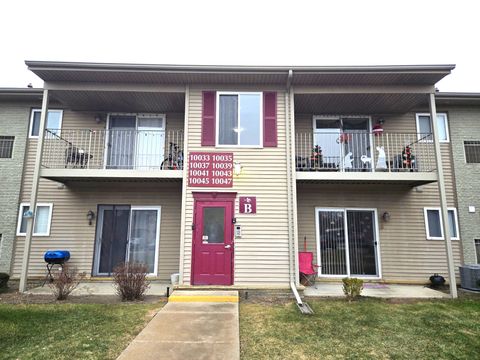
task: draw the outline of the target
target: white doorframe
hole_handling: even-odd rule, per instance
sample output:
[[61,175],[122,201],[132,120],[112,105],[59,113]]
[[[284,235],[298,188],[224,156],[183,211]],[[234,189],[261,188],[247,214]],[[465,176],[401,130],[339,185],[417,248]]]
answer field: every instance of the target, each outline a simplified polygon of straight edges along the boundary
[[[108,146],[110,131],[110,116],[135,116],[135,140],[138,133],[138,122],[139,118],[162,118],[162,129],[159,131],[163,131],[165,135],[164,138],[164,150],[162,155],[161,153],[161,157],[163,157],[162,162],[164,161],[165,157],[165,153],[167,137],[166,126],[166,114],[140,113],[108,113],[107,115],[105,129],[104,157],[103,165],[103,169],[107,169],[108,155]],[[136,167],[137,145],[136,143],[135,145],[132,168],[135,169]]]
[[378,212],[376,208],[353,208],[349,207],[341,208],[315,207],[315,214],[316,237],[317,257],[317,262],[321,267],[320,240],[319,217],[319,212],[323,211],[326,212],[343,212],[344,216],[344,229],[345,245],[346,249],[345,254],[346,254],[347,274],[339,275],[325,275],[321,273],[321,268],[320,266],[319,277],[330,278],[342,278],[346,276],[351,277],[350,268],[348,234],[347,211],[371,211],[373,212],[375,243],[376,241],[375,250],[375,263],[377,275],[369,276],[371,275],[357,276],[358,278],[376,280],[382,278],[381,267],[380,244],[378,217]]
[[[128,231],[127,238],[128,240],[125,255],[125,261],[129,261],[130,245],[130,239],[132,228],[131,229],[132,217],[132,210],[157,210],[156,231],[156,235],[154,263],[154,272],[147,275],[152,276],[157,276],[158,272],[159,250],[160,233],[161,217],[161,206],[130,206],[130,213],[128,221]],[[97,220],[97,226],[95,230],[95,252],[93,262],[93,276],[108,276],[108,273],[100,273],[99,268],[101,241],[97,241],[97,234],[99,226],[103,227],[103,217],[101,225]],[[103,206],[128,206],[124,205],[106,204]]]
[[132,230],[132,216],[134,210],[157,210],[156,231],[155,251],[154,262],[154,272],[147,275],[152,276],[157,276],[158,272],[159,245],[160,233],[161,206],[131,206],[130,213],[129,223],[128,244],[126,257],[126,261],[128,261],[130,256],[130,238]]

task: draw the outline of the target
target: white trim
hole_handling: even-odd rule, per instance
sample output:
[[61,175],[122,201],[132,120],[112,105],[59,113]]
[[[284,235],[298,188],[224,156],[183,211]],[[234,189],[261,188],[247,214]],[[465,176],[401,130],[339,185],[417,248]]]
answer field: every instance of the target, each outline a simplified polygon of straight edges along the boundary
[[[215,118],[215,148],[263,148],[263,126],[264,128],[263,120],[264,116],[263,111],[263,92],[229,91],[216,91]],[[241,126],[241,121],[240,112],[241,108],[240,95],[259,95],[260,99],[259,120],[259,145],[243,145],[219,144],[219,117],[220,119],[219,108],[220,102],[219,100],[221,95],[238,95],[238,107],[237,111],[238,125],[239,129]],[[238,142],[240,142],[240,131],[237,137]]]
[[[439,137],[439,142],[442,143],[448,143],[450,142],[449,133],[449,129],[448,118],[447,113],[437,113],[437,121],[439,116],[443,116],[444,123],[444,127],[446,132],[446,140],[440,139]],[[422,116],[428,116],[430,119],[430,113],[416,113],[415,115],[416,121],[416,125],[417,139],[421,141],[422,142],[433,142],[433,138],[432,140],[421,140],[420,134],[419,117]],[[431,126],[431,132],[433,132],[433,128]]]
[[131,224],[133,212],[135,210],[157,210],[156,233],[155,251],[154,262],[154,272],[147,275],[152,276],[157,276],[158,272],[159,249],[160,235],[161,213],[161,206],[131,206],[130,211],[129,227],[128,240],[128,245],[126,257],[127,262],[129,260],[130,252],[130,238],[132,229]]
[[[370,156],[372,160],[371,164],[372,164],[369,172],[375,172],[375,149],[372,149],[372,144],[374,144],[373,138],[372,127],[373,129],[372,120],[372,116],[368,115],[340,115],[313,115],[312,120],[313,131],[312,134],[313,138],[312,140],[312,144],[315,145],[315,137],[317,133],[327,132],[323,128],[323,131],[319,131],[316,126],[316,120],[337,120],[341,122],[342,127],[337,128],[342,134],[343,130],[343,123],[342,119],[368,119],[368,127],[367,132],[369,136],[369,147],[371,152]],[[340,168],[343,169],[344,150],[342,146],[339,146],[341,151],[340,152]]]
[[[104,152],[103,165],[103,169],[107,171],[108,154],[109,144],[108,144],[110,137],[110,116],[135,116],[135,134],[138,135],[138,122],[139,118],[162,118],[162,128],[158,131],[162,131],[165,133],[164,140],[164,151],[162,155],[163,159],[162,161],[165,160],[165,151],[167,146],[166,117],[166,113],[124,113],[112,112],[107,114],[105,132]],[[135,141],[135,150],[133,162],[131,170],[136,170],[137,148],[137,144]],[[117,168],[113,170],[118,170]]]
[[[445,240],[444,234],[443,231],[443,221],[440,207],[425,207],[423,208],[424,212],[424,222],[426,235],[426,239],[429,240]],[[438,211],[439,217],[440,219],[441,237],[435,237],[431,236],[430,237],[428,220],[427,213],[428,210],[431,210]],[[455,207],[448,207],[447,210],[449,211],[453,211],[454,215],[455,225],[456,237],[451,237],[451,240],[460,240],[459,234],[459,230],[457,210]]]
[[[33,125],[34,113],[37,112],[41,112],[42,109],[36,108],[31,109],[28,136],[31,139],[38,139],[39,135],[32,135]],[[60,121],[58,129],[59,131],[56,135],[60,136],[60,130],[62,129],[63,119],[63,110],[61,109],[49,109],[48,108],[45,128],[49,130],[48,123],[48,114],[51,112],[59,112],[60,114]]]
[[[160,239],[161,213],[161,206],[134,205],[122,204],[102,204],[99,206],[129,206],[130,208],[129,212],[128,227],[127,239],[128,239],[124,260],[127,261],[129,260],[130,252],[130,238],[132,229],[131,226],[132,218],[132,214],[134,210],[157,210],[156,235],[154,263],[154,272],[147,275],[150,276],[157,276],[158,274],[159,251]],[[100,258],[101,241],[97,241],[97,234],[99,223],[97,220],[95,231],[95,255],[93,261],[93,269],[92,276],[108,276],[108,273],[103,273],[99,272]],[[103,223],[99,226],[103,227]]]
[[[320,265],[318,277],[327,278],[336,278],[351,277],[350,266],[348,239],[348,234],[347,211],[369,211],[373,212],[375,243],[375,257],[376,275],[365,275],[361,276],[354,274],[355,277],[363,279],[377,280],[382,278],[380,246],[380,240],[378,218],[378,212],[376,208],[353,208],[349,207],[341,208],[319,207],[315,207],[316,244],[317,260],[318,265]],[[345,248],[346,264],[347,274],[337,275],[329,275],[321,274],[321,264],[319,224],[318,215],[320,211],[329,212],[343,212],[344,216]]]
[[[53,203],[37,203],[36,205],[36,209],[38,209],[38,207],[48,207],[49,209],[49,213],[47,227],[47,231],[44,233],[37,233],[33,232],[33,236],[39,236],[43,237],[50,236],[50,231],[53,212]],[[30,203],[21,202],[20,204],[17,221],[17,228],[16,235],[19,236],[26,236],[26,233],[24,233],[20,232],[23,215],[22,211],[23,207],[30,207]],[[33,230],[34,231],[35,229],[35,225],[34,223]],[[35,218],[36,220],[36,215]]]

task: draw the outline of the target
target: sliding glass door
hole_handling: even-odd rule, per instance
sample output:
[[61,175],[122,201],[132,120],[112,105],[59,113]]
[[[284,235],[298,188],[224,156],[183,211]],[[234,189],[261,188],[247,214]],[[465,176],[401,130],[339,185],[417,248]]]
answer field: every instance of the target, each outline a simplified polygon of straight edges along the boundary
[[127,261],[145,264],[148,268],[149,274],[157,275],[158,253],[160,226],[160,207],[132,207],[128,205],[99,205],[98,210],[95,247],[94,268],[93,274],[103,276],[111,275],[115,267],[122,263]]
[[159,170],[164,159],[165,141],[165,118],[161,115],[115,115],[111,114],[108,119],[108,139],[106,153],[106,163],[105,167],[108,169],[116,169]]
[[128,256],[128,261],[145,264],[148,266],[148,272],[152,274],[157,273],[158,253],[159,228],[160,222],[160,208],[144,207],[146,208],[132,208],[131,214],[130,231],[130,236]]
[[321,265],[320,274],[324,276],[337,277],[349,276],[358,277],[378,277],[379,273],[377,235],[376,210],[372,209],[324,209],[316,208],[317,234],[317,253],[319,265]]

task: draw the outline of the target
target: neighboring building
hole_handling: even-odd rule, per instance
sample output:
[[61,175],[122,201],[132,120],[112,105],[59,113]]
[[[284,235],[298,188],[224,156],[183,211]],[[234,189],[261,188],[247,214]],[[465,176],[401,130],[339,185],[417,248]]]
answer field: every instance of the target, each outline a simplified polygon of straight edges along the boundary
[[[164,281],[178,271],[182,285],[220,285],[282,287],[298,282],[297,252],[305,246],[315,253],[323,278],[361,277],[373,281],[425,283],[434,272],[448,275],[443,232],[440,221],[437,167],[428,106],[435,84],[452,70],[454,66],[268,67],[171,66],[37,62],[27,62],[28,68],[44,80],[51,99],[59,104],[50,106],[42,153],[36,230],[31,245],[29,277],[44,277],[45,267],[42,256],[47,249],[70,249],[72,263],[92,277],[109,276],[117,263],[130,259],[148,264],[152,276]],[[437,117],[447,199],[452,225],[451,232],[455,266],[462,263],[462,250],[458,227],[448,113],[441,110]],[[27,153],[20,214],[28,207],[38,139],[37,123],[40,113],[33,110]],[[19,216],[13,275],[18,278],[21,274],[25,223]]]
[[21,187],[27,137],[31,108],[41,106],[42,90],[29,88],[22,89],[0,88],[0,182],[1,186],[0,195],[0,272],[10,273],[17,220],[18,205]]
[[455,173],[455,181],[458,205],[458,213],[463,250],[464,263],[469,264],[480,263],[480,147],[480,93],[440,93],[436,96],[439,107],[447,109],[450,122],[450,133],[452,145],[452,154]]

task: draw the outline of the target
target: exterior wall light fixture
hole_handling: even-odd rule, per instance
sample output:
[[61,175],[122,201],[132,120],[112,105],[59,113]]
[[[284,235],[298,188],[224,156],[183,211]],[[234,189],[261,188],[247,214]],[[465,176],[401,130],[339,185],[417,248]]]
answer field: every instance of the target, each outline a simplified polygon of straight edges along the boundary
[[382,218],[385,222],[389,222],[391,218],[391,216],[389,212],[384,212],[382,216]]
[[240,162],[234,162],[234,174],[237,176],[241,174],[243,166],[242,168],[242,166]]
[[95,217],[95,213],[91,210],[90,210],[87,212],[87,216],[86,216],[90,226],[91,224],[92,226],[92,222]]

